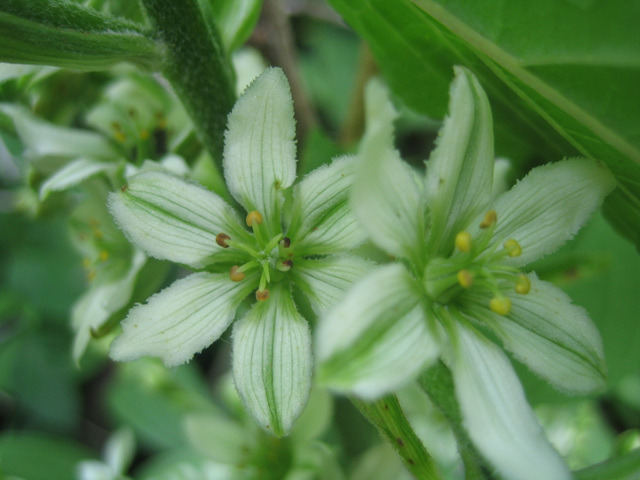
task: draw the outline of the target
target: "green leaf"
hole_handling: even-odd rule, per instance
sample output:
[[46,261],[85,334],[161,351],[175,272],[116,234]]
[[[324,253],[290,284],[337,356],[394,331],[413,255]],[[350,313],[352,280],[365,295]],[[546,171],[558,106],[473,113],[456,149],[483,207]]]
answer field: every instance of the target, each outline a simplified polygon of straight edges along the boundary
[[241,46],[247,41],[257,22],[259,17],[262,5],[262,0],[199,0],[203,15],[208,24],[215,24],[218,30],[227,51],[232,52]]
[[606,461],[578,471],[574,472],[574,478],[577,480],[631,480],[639,478],[640,474],[640,449],[636,449],[624,455],[610,459]]
[[5,62],[50,65],[87,70],[94,70],[107,68],[121,62],[127,61],[147,69],[156,70],[160,66],[163,56],[161,46],[146,35],[144,28],[140,25],[113,17],[107,16],[73,2],[65,0],[58,1],[32,0],[25,2],[21,0],[5,0],[0,6],[0,60]]
[[579,153],[605,161],[617,178],[620,187],[611,198],[606,209],[621,232],[638,243],[637,233],[640,229],[640,140],[637,127],[640,98],[637,86],[640,82],[640,35],[635,20],[640,14],[639,4],[597,1],[586,3],[545,0],[524,5],[516,0],[502,1],[497,12],[493,2],[464,0],[401,0],[394,2],[379,0],[331,0],[333,5],[368,42],[392,89],[412,108],[435,117],[442,116],[453,63],[461,63],[471,68],[488,91],[499,131],[503,134],[499,142],[511,137],[525,144],[523,154],[553,160]]
[[0,459],[2,470],[2,475],[15,476],[30,480],[67,480],[75,478],[75,469],[78,462],[93,457],[89,451],[69,440],[39,433],[28,433],[6,432],[0,438]]

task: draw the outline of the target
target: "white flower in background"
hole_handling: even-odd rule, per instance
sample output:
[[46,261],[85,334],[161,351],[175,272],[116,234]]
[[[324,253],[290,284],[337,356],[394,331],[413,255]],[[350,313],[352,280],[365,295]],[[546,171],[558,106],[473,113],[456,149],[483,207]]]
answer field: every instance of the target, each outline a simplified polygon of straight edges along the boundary
[[162,172],[144,172],[132,177],[128,184],[110,198],[110,208],[117,222],[131,241],[151,256],[172,261],[201,271],[180,280],[149,299],[147,304],[133,308],[122,324],[123,332],[112,344],[111,357],[117,360],[131,360],[146,355],[160,357],[168,367],[184,363],[217,339],[230,325],[241,302],[251,294],[255,294],[255,304],[233,327],[233,368],[236,387],[261,426],[279,436],[288,432],[305,404],[311,384],[312,360],[310,331],[307,322],[297,310],[292,295],[294,285],[305,294],[316,314],[335,303],[341,294],[369,268],[367,261],[342,253],[360,244],[364,238],[349,210],[347,190],[351,183],[352,160],[343,158],[313,172],[294,186],[296,164],[292,99],[284,73],[277,69],[267,69],[244,93],[229,116],[224,155],[225,176],[230,192],[247,213],[243,223],[234,209],[215,194],[198,185]]
[[320,379],[336,389],[371,399],[400,388],[441,357],[451,370],[464,423],[478,450],[508,479],[570,478],[569,470],[547,440],[526,401],[522,387],[505,354],[489,339],[496,338],[517,358],[559,389],[584,393],[604,386],[605,369],[600,337],[584,309],[573,305],[563,291],[521,268],[556,249],[575,234],[615,185],[610,174],[595,161],[583,159],[567,160],[535,169],[511,189],[492,200],[494,162],[491,114],[486,94],[470,72],[458,68],[451,89],[449,112],[424,179],[403,163],[393,145],[394,110],[381,86],[373,83],[368,90],[367,113],[369,124],[356,164],[352,198],[353,212],[374,243],[397,260],[378,268],[357,284],[319,324],[317,347]]

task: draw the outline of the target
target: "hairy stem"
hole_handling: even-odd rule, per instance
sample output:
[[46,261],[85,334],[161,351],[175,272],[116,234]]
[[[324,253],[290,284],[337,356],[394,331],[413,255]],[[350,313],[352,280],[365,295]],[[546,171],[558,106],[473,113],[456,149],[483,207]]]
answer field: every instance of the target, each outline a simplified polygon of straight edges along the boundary
[[397,398],[397,397],[390,395],[373,402],[369,402],[353,397],[349,398],[352,402],[367,419],[377,428],[379,432],[394,448],[401,458],[408,471],[418,480],[438,480],[442,478],[435,463],[405,417]]
[[190,115],[205,145],[212,155],[221,171],[222,154],[227,115],[231,110],[235,101],[235,93],[232,80],[232,74],[218,34],[213,28],[208,28],[195,0],[142,0],[160,39],[165,45],[167,53],[162,72],[176,91]]
[[466,480],[487,480],[491,478],[482,468],[482,459],[471,442],[463,426],[461,417],[455,394],[453,380],[451,373],[445,365],[440,362],[426,371],[419,379],[419,385],[432,401],[441,411],[451,426],[458,445],[458,449],[464,463]]

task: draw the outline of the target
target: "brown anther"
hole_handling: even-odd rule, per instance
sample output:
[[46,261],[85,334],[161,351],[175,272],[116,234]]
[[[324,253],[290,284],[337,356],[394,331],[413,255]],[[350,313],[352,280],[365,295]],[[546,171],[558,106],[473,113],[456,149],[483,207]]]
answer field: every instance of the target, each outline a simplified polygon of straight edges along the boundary
[[215,242],[220,246],[224,248],[228,248],[230,246],[225,242],[231,238],[226,234],[224,233],[219,233],[216,237]]
[[243,280],[245,278],[245,274],[243,272],[239,272],[238,270],[239,266],[235,265],[231,267],[229,274],[231,280],[235,282],[239,282]]
[[248,227],[253,227],[254,225],[258,225],[263,223],[263,216],[257,211],[252,211],[247,214],[246,219],[246,223]]
[[121,192],[125,192],[128,188],[128,186],[129,185],[125,184],[121,187]]
[[483,220],[480,224],[480,228],[484,228],[483,229],[487,228],[492,225],[497,221],[497,214],[495,210],[489,210],[485,215]]
[[291,242],[290,238],[286,237],[283,237],[280,241],[280,246],[281,246],[286,249],[287,248],[289,248],[291,244]]
[[276,265],[276,269],[280,271],[285,272],[290,270],[293,264],[292,260],[290,259],[285,259],[287,260],[278,261]]
[[257,302],[258,301],[264,301],[268,299],[269,297],[269,290],[265,289],[266,290],[256,290],[255,294]]

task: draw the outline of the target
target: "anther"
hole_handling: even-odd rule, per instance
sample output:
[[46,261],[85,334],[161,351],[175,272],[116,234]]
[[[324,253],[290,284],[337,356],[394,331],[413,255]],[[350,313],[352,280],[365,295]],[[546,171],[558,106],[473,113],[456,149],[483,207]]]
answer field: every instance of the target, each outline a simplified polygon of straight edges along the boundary
[[285,272],[290,270],[293,264],[292,260],[291,259],[288,259],[284,260],[279,260],[276,264],[276,269],[280,271]]
[[527,276],[523,274],[520,274],[516,282],[515,289],[516,293],[521,294],[527,294],[530,290],[530,286],[531,288],[530,282]]
[[105,261],[109,258],[109,253],[105,250],[101,250],[99,254],[99,260],[104,262]]
[[462,269],[457,272],[457,278],[458,282],[462,287],[466,289],[470,287],[471,286],[473,281],[473,277],[470,271],[466,269]]
[[248,227],[253,227],[254,225],[258,225],[263,223],[263,217],[259,212],[255,211],[252,211],[247,214],[246,219],[246,223]]
[[497,214],[495,210],[490,210],[485,213],[483,221],[481,222],[479,226],[484,229],[489,227],[494,224],[497,220]]
[[494,296],[490,301],[489,305],[492,311],[500,315],[506,315],[510,312],[511,308],[511,301],[507,297],[501,296]]
[[256,290],[255,294],[257,302],[258,301],[264,301],[268,299],[269,297],[269,290],[265,289],[263,290]]
[[224,248],[229,248],[229,245],[225,242],[230,239],[230,236],[224,233],[218,233],[215,240],[218,245]]
[[507,252],[510,257],[516,257],[522,254],[522,249],[519,243],[514,239],[509,239],[504,242],[503,246],[504,248]]
[[245,274],[243,272],[239,271],[238,272],[239,266],[235,265],[231,267],[229,274],[230,279],[235,282],[239,282],[241,281],[245,278]]
[[465,231],[461,231],[456,235],[455,240],[455,245],[456,249],[464,253],[470,252],[472,244],[472,239],[469,233]]
[[290,238],[286,237],[283,237],[280,241],[279,243],[282,248],[289,248],[291,244],[291,242]]

